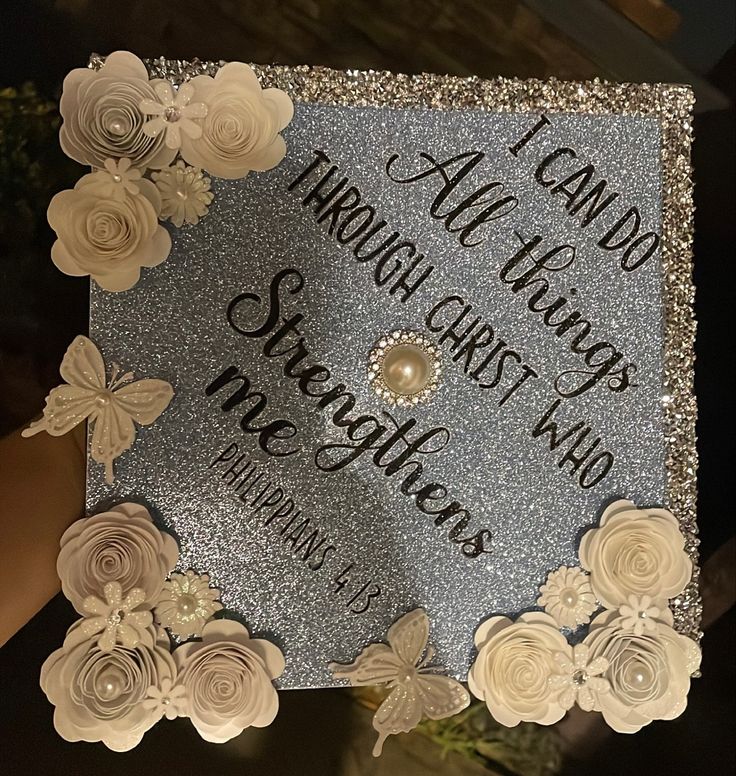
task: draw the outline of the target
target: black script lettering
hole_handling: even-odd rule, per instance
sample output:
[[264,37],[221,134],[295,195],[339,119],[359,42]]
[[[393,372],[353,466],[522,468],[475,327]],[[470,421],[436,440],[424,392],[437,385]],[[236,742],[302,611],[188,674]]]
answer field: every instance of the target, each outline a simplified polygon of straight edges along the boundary
[[508,148],[509,152],[514,156],[517,157],[520,151],[540,132],[551,124],[548,118],[542,114],[536,124],[532,127],[513,145]]
[[[528,365],[517,351],[509,347],[507,342],[497,337],[492,325],[484,323],[482,315],[474,314],[474,306],[459,295],[449,295],[436,303],[426,316],[425,323],[430,332],[441,333],[439,344],[450,341],[449,349],[454,363],[460,363],[464,374],[477,383],[480,389],[487,390],[500,386],[502,381],[506,387],[512,381],[497,405],[502,406],[531,377],[538,378],[538,372]],[[495,373],[489,378],[485,372],[493,367],[495,361]]]
[[376,208],[364,202],[360,189],[344,177],[335,183],[334,179],[339,170],[323,151],[315,151],[315,158],[288,186],[288,191],[295,191],[301,187],[308,187],[301,200],[302,206],[313,211],[318,224],[327,223],[327,231],[341,246],[349,246],[354,257],[361,265],[374,261],[373,278],[377,288],[385,287],[390,295],[405,303],[418,290],[435,269],[411,239],[402,239],[398,231],[390,231],[386,220],[377,218]]
[[598,447],[602,438],[596,437],[584,450],[578,451],[587,441],[592,432],[592,428],[583,421],[579,421],[571,425],[565,430],[561,432],[557,422],[553,417],[559,408],[562,400],[557,399],[548,408],[532,430],[532,438],[549,435],[549,450],[553,451],[569,442],[566,451],[557,464],[561,470],[570,463],[569,472],[571,477],[581,470],[577,480],[580,486],[585,489],[593,487],[606,477],[614,463],[614,455],[607,451],[602,451],[591,458],[592,454]]
[[254,401],[252,406],[241,419],[240,426],[244,432],[258,434],[258,443],[262,450],[275,457],[285,457],[296,453],[301,448],[285,449],[278,449],[280,441],[291,439],[296,435],[297,429],[290,421],[283,419],[278,419],[259,426],[254,423],[255,419],[265,411],[267,404],[267,398],[262,392],[253,390],[250,379],[238,371],[237,367],[233,366],[227,368],[211,383],[205,389],[205,395],[210,396],[225,386],[239,380],[241,384],[234,393],[223,401],[221,408],[223,412],[228,412],[241,403]]
[[[482,160],[486,154],[479,151],[469,151],[440,162],[426,152],[419,152],[419,159],[427,163],[420,171],[403,177],[394,171],[400,155],[394,154],[387,160],[386,173],[392,181],[402,184],[414,183],[435,175],[439,176],[441,186],[428,210],[433,218],[443,221],[446,230],[451,233],[459,233],[458,240],[463,247],[474,247],[483,242],[483,238],[471,240],[475,231],[488,222],[504,217],[517,207],[519,201],[514,195],[504,194],[504,184],[499,181],[484,184],[472,192],[466,195],[455,205],[448,203],[447,209],[443,212],[442,207],[452,196],[457,188]],[[469,210],[472,216],[459,223],[455,222]]]
[[[404,472],[404,481],[399,490],[405,495],[416,485],[421,472],[421,464],[416,458],[438,452],[448,444],[451,435],[446,428],[438,427],[414,434],[416,419],[410,418],[400,425],[386,412],[394,427],[393,432],[373,414],[352,415],[357,401],[341,382],[330,386],[330,369],[319,364],[309,364],[310,352],[298,324],[305,322],[305,316],[298,312],[287,318],[284,314],[281,294],[284,288],[293,295],[300,293],[304,282],[296,270],[284,270],[272,278],[267,303],[257,294],[249,292],[238,295],[228,308],[228,319],[235,330],[245,336],[266,338],[261,349],[266,358],[282,359],[283,375],[296,380],[302,395],[317,400],[316,407],[331,409],[333,426],[346,430],[347,441],[322,446],[315,453],[315,466],[325,472],[338,471],[367,452],[372,451],[372,461],[388,478]],[[455,513],[464,515],[449,530],[447,539],[459,545],[464,555],[472,557],[492,551],[487,545],[492,532],[482,529],[468,534],[464,530],[470,519],[469,514],[456,500],[438,510],[427,505],[431,500],[428,494],[416,507],[425,514],[436,516],[443,512],[449,517],[456,503]],[[241,380],[242,386],[227,400],[234,404],[254,396],[261,411],[265,406],[265,395],[262,401],[243,376],[234,371],[223,374],[212,388],[212,392],[235,379]],[[289,520],[279,532],[295,543],[301,536],[299,527],[292,529],[298,515],[288,514]],[[256,303],[257,309],[247,309],[247,316],[239,309],[243,303]],[[291,276],[295,283],[285,283]],[[244,318],[256,322],[246,324]],[[323,383],[326,390],[318,390]],[[435,526],[442,522],[435,519]]]
[[[566,245],[556,246],[539,256],[534,253],[544,240],[538,235],[526,242],[518,235],[523,244],[521,249],[505,263],[499,274],[500,279],[510,287],[513,294],[533,289],[527,300],[527,307],[532,313],[541,314],[544,325],[552,330],[556,337],[561,338],[570,334],[568,346],[572,352],[583,357],[583,361],[590,370],[567,370],[555,380],[555,389],[562,397],[569,398],[581,395],[591,388],[608,375],[618,374],[618,381],[606,383],[609,389],[619,393],[634,385],[628,375],[637,369],[631,362],[623,361],[624,355],[610,343],[602,340],[591,341],[592,324],[577,310],[560,313],[570,302],[569,298],[550,293],[550,283],[541,273],[560,273],[572,265],[576,255],[574,246]],[[570,298],[576,295],[576,289],[570,289]]]

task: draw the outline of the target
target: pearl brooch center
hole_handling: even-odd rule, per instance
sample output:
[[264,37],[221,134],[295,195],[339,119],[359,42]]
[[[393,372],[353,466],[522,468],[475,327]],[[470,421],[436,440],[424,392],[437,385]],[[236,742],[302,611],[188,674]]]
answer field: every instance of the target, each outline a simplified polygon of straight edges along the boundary
[[369,354],[368,378],[376,393],[389,404],[404,405],[415,405],[429,400],[437,389],[441,368],[438,348],[425,336],[418,332],[396,330],[379,340]]

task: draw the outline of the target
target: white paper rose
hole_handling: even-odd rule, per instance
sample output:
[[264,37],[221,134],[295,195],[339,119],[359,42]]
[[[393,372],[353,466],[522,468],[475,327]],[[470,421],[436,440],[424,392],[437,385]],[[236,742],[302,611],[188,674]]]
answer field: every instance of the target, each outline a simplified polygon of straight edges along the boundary
[[572,660],[571,648],[559,630],[553,618],[541,612],[529,612],[519,616],[515,622],[503,616],[493,617],[481,624],[474,635],[478,653],[468,675],[468,687],[474,695],[485,702],[491,715],[502,725],[513,727],[525,720],[545,725],[553,724],[564,716],[565,710],[559,703],[559,691],[550,681],[550,677],[557,672],[556,655],[561,652]]
[[119,174],[108,169],[84,176],[78,181],[73,190],[62,191],[53,197],[47,211],[48,221],[58,238],[52,248],[51,257],[56,267],[66,274],[74,276],[90,275],[101,287],[109,291],[120,291],[129,289],[139,280],[141,267],[152,267],[164,261],[170,252],[171,240],[168,231],[157,222],[161,206],[161,197],[154,183],[145,179],[135,180],[136,194],[121,186],[116,189],[113,196],[103,196],[106,189],[102,179],[109,176],[112,185],[114,176]]
[[596,696],[594,710],[601,711],[607,724],[619,733],[633,733],[654,720],[672,719],[680,715],[686,707],[691,674],[699,668],[701,655],[698,645],[690,639],[677,633],[667,624],[660,622],[656,630],[636,635],[630,628],[624,628],[618,613],[612,611],[603,613],[594,619],[584,643],[588,647],[591,660],[602,658],[608,661],[608,668],[601,676],[608,681],[610,692]]
[[664,508],[638,509],[631,501],[619,500],[610,505],[603,513],[599,528],[589,530],[582,538],[579,551],[581,565],[590,572],[591,585],[599,600],[606,608],[615,609],[628,602],[629,595],[648,595],[656,602],[664,606],[667,599],[679,594],[691,579],[692,563],[684,549],[684,539],[675,517]]
[[147,119],[139,105],[146,100],[156,101],[157,95],[149,81],[147,69],[141,60],[130,52],[118,51],[109,55],[101,69],[97,71],[86,68],[73,69],[64,80],[60,107],[63,123],[60,132],[60,144],[66,154],[80,163],[102,169],[106,159],[128,157],[139,169],[165,167],[173,161],[177,149],[166,146],[164,133],[151,137],[143,131]]
[[279,132],[287,126],[293,115],[293,104],[286,93],[275,88],[262,90],[254,71],[245,63],[233,62],[222,67],[214,78],[202,74],[190,80],[194,90],[191,100],[196,103],[204,103],[207,107],[206,116],[200,120],[202,133],[198,138],[181,134],[181,156],[191,165],[202,168],[214,176],[230,179],[242,178],[250,171],[265,171],[274,167],[284,158],[286,146]]
[[278,695],[271,681],[283,673],[284,659],[280,650],[269,641],[250,638],[247,628],[233,620],[214,620],[204,625],[201,642],[188,642],[175,649],[174,656],[179,672],[179,682],[184,688],[186,700],[186,713],[203,739],[215,743],[222,743],[236,736],[249,726],[264,727],[272,722],[278,710]]
[[66,741],[102,742],[114,751],[127,751],[138,744],[146,731],[160,719],[161,714],[145,702],[151,687],[160,688],[165,680],[172,681],[176,675],[175,664],[169,652],[169,642],[165,632],[148,628],[134,649],[117,644],[109,651],[102,651],[94,640],[86,639],[77,624],[70,629],[62,647],[51,654],[42,665],[40,685],[54,707],[54,727]]
[[62,536],[60,553],[57,560],[57,571],[61,581],[63,592],[78,612],[85,614],[84,603],[87,596],[104,596],[104,587],[109,582],[118,582],[126,592],[138,587],[144,591],[146,605],[152,607],[160,595],[165,579],[178,560],[178,548],[172,536],[158,530],[145,507],[132,503],[123,503],[106,512],[75,521]]

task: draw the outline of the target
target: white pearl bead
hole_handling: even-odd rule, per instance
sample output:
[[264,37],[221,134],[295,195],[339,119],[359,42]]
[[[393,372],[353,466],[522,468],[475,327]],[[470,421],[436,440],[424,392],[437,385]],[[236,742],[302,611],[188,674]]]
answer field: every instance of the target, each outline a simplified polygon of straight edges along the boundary
[[402,684],[408,683],[414,679],[417,673],[415,668],[411,666],[405,666],[404,668],[400,669],[397,675],[397,681]]
[[99,697],[103,700],[111,700],[117,697],[121,692],[123,685],[122,677],[118,671],[111,671],[98,677],[95,683],[95,689]]
[[108,127],[109,131],[113,134],[120,136],[125,134],[127,130],[124,122],[120,119],[115,119],[109,122]]
[[178,599],[177,606],[177,610],[181,615],[185,616],[193,614],[196,610],[197,606],[197,602],[193,596],[189,594],[185,594]]
[[646,687],[650,684],[652,679],[650,670],[645,665],[638,664],[630,671],[629,678],[631,684],[638,689],[642,689]]
[[111,396],[109,391],[103,391],[98,394],[95,399],[95,403],[99,406],[103,407],[109,405],[111,400]]
[[566,607],[571,608],[575,606],[578,602],[578,598],[577,594],[575,590],[571,588],[566,588],[560,592],[560,600],[562,604]]
[[397,394],[405,396],[419,392],[426,387],[429,380],[431,369],[429,358],[422,349],[414,345],[402,343],[391,348],[387,353],[384,359],[382,368],[383,378],[388,388]]

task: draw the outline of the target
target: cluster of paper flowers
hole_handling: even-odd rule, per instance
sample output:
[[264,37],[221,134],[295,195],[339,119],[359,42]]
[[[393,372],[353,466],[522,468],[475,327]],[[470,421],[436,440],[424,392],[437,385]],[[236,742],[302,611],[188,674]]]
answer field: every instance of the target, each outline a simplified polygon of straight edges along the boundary
[[[252,639],[242,623],[211,617],[223,607],[217,600],[220,591],[210,587],[207,575],[170,573],[179,558],[175,539],[157,529],[145,507],[128,502],[105,512],[75,522],[63,535],[57,566],[64,594],[83,617],[70,627],[62,646],[48,657],[41,669],[41,686],[55,708],[54,725],[61,736],[68,741],[100,741],[113,750],[126,751],[137,745],[146,731],[162,718],[188,717],[204,740],[217,743],[227,741],[249,726],[263,727],[271,723],[278,711],[278,696],[272,682],[285,669],[282,651],[266,640]],[[177,637],[200,636],[173,649],[164,625]]]
[[[680,594],[692,577],[692,563],[684,549],[684,540],[674,516],[664,509],[637,509],[633,503],[621,500],[610,505],[603,514],[599,527],[584,534],[579,552],[582,569],[561,568],[551,573],[541,588],[538,602],[546,611],[524,613],[514,621],[504,616],[492,617],[480,626],[474,635],[478,653],[469,673],[469,689],[485,703],[496,720],[509,727],[524,721],[553,725],[576,703],[584,710],[600,711],[608,724],[618,732],[633,733],[656,719],[673,719],[685,710],[691,675],[700,667],[700,649],[694,641],[675,632],[668,599]],[[573,646],[560,629],[573,629],[590,622],[588,634]]]
[[294,115],[291,99],[280,89],[262,89],[250,66],[236,61],[223,66],[214,77],[201,74],[175,89],[167,80],[149,79],[145,64],[132,53],[121,51],[110,54],[98,72],[84,67],[70,71],[64,82],[60,106],[63,123],[60,132],[61,147],[68,156],[96,171],[83,177],[72,190],[61,191],[51,201],[47,217],[58,238],[52,250],[52,260],[63,273],[79,276],[89,275],[103,288],[110,291],[128,290],[138,281],[141,267],[152,267],[166,259],[172,246],[168,233],[157,221],[168,218],[176,227],[195,223],[206,214],[213,197],[205,171],[215,177],[234,179],[275,167],[285,155],[286,147],[280,134]]

